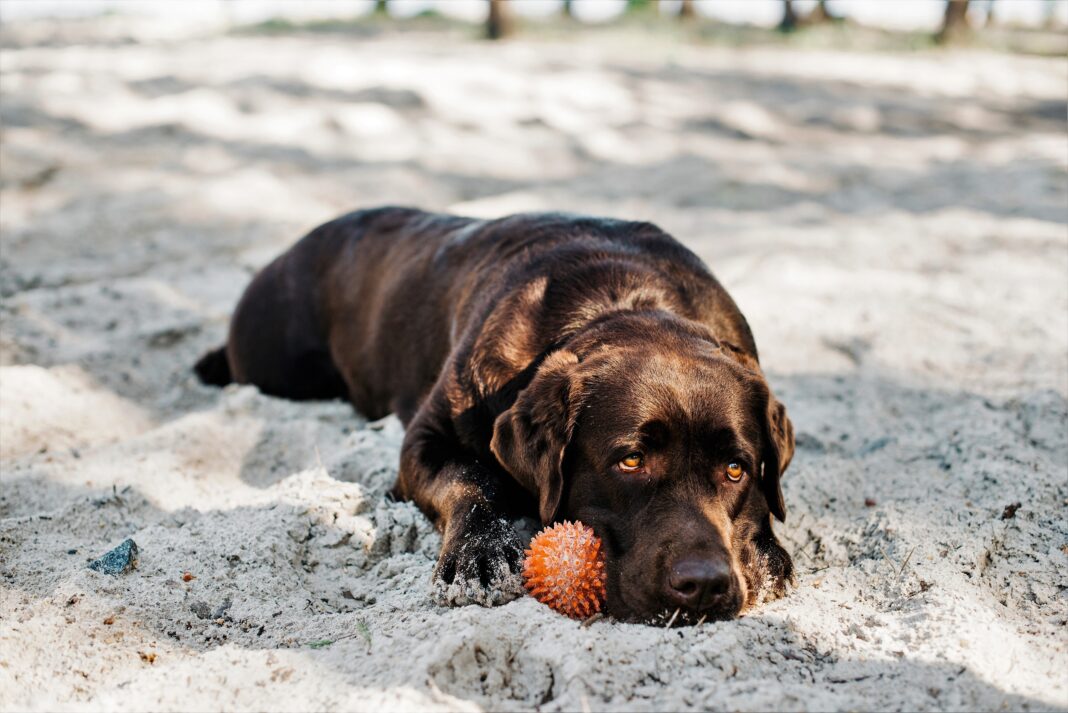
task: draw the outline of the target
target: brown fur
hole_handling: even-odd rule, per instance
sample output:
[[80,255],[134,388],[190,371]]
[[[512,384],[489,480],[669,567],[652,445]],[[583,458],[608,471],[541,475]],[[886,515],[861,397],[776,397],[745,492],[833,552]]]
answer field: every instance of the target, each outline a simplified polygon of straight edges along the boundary
[[[602,537],[608,558],[608,611],[621,618],[646,619],[680,607],[689,616],[730,617],[768,593],[781,594],[792,573],[791,562],[772,534],[772,517],[786,516],[779,481],[793,454],[792,425],[765,382],[749,327],[734,303],[697,257],[651,224],[554,214],[522,215],[486,222],[395,207],[352,213],[318,228],[263,270],[251,283],[235,312],[227,347],[204,358],[197,368],[206,381],[254,383],[267,393],[294,398],[345,398],[370,419],[396,412],[407,426],[394,496],[413,500],[444,532],[435,580],[449,603],[499,601],[515,594],[522,544],[508,520],[526,514],[542,520],[580,519]],[[618,461],[635,449],[645,454],[646,471],[637,475],[620,472]],[[731,461],[745,463],[748,474],[737,484],[726,480],[725,467]]]

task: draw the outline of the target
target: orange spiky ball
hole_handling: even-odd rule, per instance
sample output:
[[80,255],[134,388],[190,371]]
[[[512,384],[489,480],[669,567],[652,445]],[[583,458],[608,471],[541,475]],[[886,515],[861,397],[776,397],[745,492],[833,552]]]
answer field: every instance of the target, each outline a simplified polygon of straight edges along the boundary
[[578,522],[563,522],[543,530],[534,537],[526,554],[523,573],[526,587],[536,599],[558,612],[575,619],[584,619],[600,611],[606,596],[606,574],[601,542],[591,528]]

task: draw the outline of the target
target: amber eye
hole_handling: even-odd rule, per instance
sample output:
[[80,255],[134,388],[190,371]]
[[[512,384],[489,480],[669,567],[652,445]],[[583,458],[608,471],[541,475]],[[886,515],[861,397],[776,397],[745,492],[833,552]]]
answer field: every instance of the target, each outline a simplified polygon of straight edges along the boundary
[[739,463],[733,462],[726,467],[726,473],[729,480],[736,482],[740,480],[744,473],[742,466]]
[[644,466],[644,456],[640,453],[631,453],[621,460],[618,464],[619,468],[625,472],[637,472]]

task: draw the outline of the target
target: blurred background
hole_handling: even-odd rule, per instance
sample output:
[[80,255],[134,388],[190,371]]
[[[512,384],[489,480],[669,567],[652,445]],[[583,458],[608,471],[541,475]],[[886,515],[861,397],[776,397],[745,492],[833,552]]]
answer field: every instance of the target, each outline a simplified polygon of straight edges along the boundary
[[[4,0],[0,3],[2,158],[0,289],[7,297],[42,299],[27,289],[138,277],[156,279],[181,297],[177,319],[198,338],[173,340],[175,349],[139,357],[164,359],[169,380],[197,348],[220,337],[230,308],[249,274],[314,225],[353,208],[399,202],[490,217],[523,210],[567,210],[655,221],[699,252],[732,289],[753,300],[811,301],[847,293],[862,268],[888,269],[890,255],[905,274],[940,273],[947,257],[918,251],[960,251],[987,239],[1016,251],[1019,223],[1060,234],[1065,214],[1067,0],[793,0],[521,0],[137,1],[107,0]],[[810,357],[851,360],[850,351],[825,346],[859,339],[870,280],[847,312],[836,304],[828,338],[813,336],[805,320],[765,329],[762,341],[789,343],[796,368]],[[923,344],[885,358],[895,370],[911,359],[942,375],[970,374],[975,362],[966,351],[925,355]],[[932,310],[928,293],[906,296],[880,273],[910,330],[924,329],[913,308]],[[159,379],[132,367],[123,378],[107,367],[98,375],[124,391],[159,388]],[[9,362],[54,349],[8,331],[1,352]],[[58,348],[92,361],[97,343],[53,337]],[[786,316],[770,309],[756,324]]]
[[[380,19],[440,18],[485,26],[488,36],[504,35],[521,27],[542,31],[560,19],[594,25],[637,19],[648,21],[651,15],[676,18],[685,22],[707,21],[727,26],[786,29],[847,21],[855,27],[942,35],[946,29],[966,33],[978,27],[983,29],[982,43],[995,44],[1013,32],[1030,34],[1031,46],[1022,36],[1017,38],[1023,51],[1042,51],[1040,32],[1054,33],[1068,22],[1066,0],[971,0],[948,3],[944,0],[905,0],[899,3],[876,0],[308,0],[302,3],[289,0],[203,0],[179,4],[168,0],[4,0],[6,19],[92,17],[115,12],[166,19],[174,32],[176,23],[203,28],[227,28],[263,22],[278,29],[292,24],[315,23],[321,29],[375,16]],[[1054,54],[1060,48],[1056,40],[1048,37],[1046,51]]]
[[[0,571],[4,592],[0,639],[25,654],[0,661],[0,703],[43,710],[95,699],[104,708],[336,708],[376,701],[418,709],[476,701],[492,709],[580,709],[588,699],[620,709],[1063,709],[1068,703],[1063,625],[1068,615],[1068,433],[1068,3],[1064,0],[660,0],[332,0],[328,2],[0,0]],[[313,227],[351,209],[398,203],[483,217],[554,209],[653,221],[698,252],[729,290],[753,327],[765,371],[796,425],[798,452],[783,483],[790,516],[778,531],[798,566],[799,588],[786,599],[738,622],[682,632],[608,624],[580,630],[518,603],[490,611],[440,610],[425,598],[437,544],[429,524],[406,504],[383,500],[396,468],[400,423],[365,424],[343,404],[290,404],[243,389],[209,390],[191,378],[195,358],[224,341],[231,309],[254,272]],[[128,535],[142,545],[143,570],[111,587],[88,577],[83,562]],[[379,646],[357,637],[326,646],[365,620]],[[189,615],[191,597],[204,613],[234,603],[226,618]],[[588,632],[609,638],[604,654],[589,654]]]

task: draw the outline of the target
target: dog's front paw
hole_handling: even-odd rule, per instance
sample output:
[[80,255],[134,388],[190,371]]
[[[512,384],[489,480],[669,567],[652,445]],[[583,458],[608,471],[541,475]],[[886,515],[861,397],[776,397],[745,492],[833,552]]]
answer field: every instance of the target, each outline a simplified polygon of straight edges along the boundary
[[432,594],[437,603],[448,606],[475,604],[494,606],[514,599],[524,593],[522,577],[523,542],[507,519],[474,513],[447,531],[433,579]]
[[776,600],[784,596],[789,588],[794,582],[794,572],[792,560],[788,553],[783,549],[773,535],[758,541],[755,548],[755,556],[750,558],[754,563],[747,573],[749,589],[749,599],[746,606],[752,606]]

